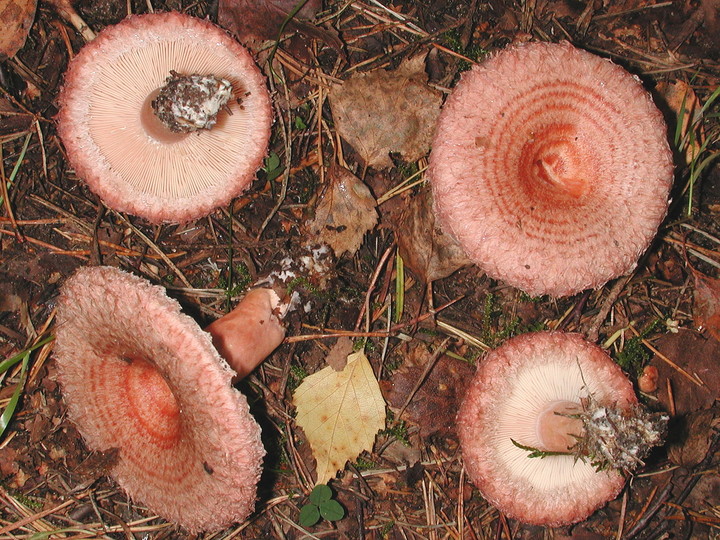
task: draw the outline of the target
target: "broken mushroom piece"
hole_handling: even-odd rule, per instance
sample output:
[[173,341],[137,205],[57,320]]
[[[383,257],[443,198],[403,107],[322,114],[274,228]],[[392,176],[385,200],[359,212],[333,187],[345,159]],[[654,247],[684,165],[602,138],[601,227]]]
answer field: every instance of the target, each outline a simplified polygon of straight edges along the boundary
[[543,332],[526,334],[511,339],[488,355],[481,363],[467,391],[457,417],[459,435],[464,463],[469,476],[487,500],[508,516],[530,524],[553,526],[575,523],[586,518],[595,510],[617,496],[625,483],[625,474],[639,464],[651,447],[662,442],[668,416],[649,413],[639,406],[632,384],[606,353],[577,334]]
[[[117,450],[118,459],[111,469],[112,476],[132,498],[147,505],[153,511],[193,532],[218,529],[245,519],[253,510],[264,450],[260,437],[260,428],[251,415],[246,398],[231,386],[234,374],[246,375],[282,341],[285,332],[275,314],[279,297],[268,288],[251,291],[232,313],[209,326],[208,333],[201,330],[194,320],[180,312],[180,304],[166,296],[164,289],[113,267],[94,267],[81,269],[62,287],[58,304],[55,355],[58,365],[58,375],[70,416],[91,450],[103,452]],[[213,345],[213,341],[221,344],[222,358]],[[237,335],[228,335],[238,327],[243,330]]]
[[266,153],[272,121],[272,109],[264,78],[247,50],[221,29],[207,21],[174,12],[133,16],[105,29],[70,62],[59,98],[58,131],[66,149],[70,163],[79,177],[111,208],[143,217],[153,223],[186,221],[204,216],[216,208],[226,204],[250,185]]
[[667,211],[669,190],[673,179],[673,164],[662,116],[637,78],[609,61],[567,44],[532,43],[508,48],[466,73],[445,102],[435,133],[428,173],[433,189],[435,207],[443,229],[453,235],[473,261],[489,275],[531,294],[561,296],[600,286],[634,268],[640,255],[645,251]]

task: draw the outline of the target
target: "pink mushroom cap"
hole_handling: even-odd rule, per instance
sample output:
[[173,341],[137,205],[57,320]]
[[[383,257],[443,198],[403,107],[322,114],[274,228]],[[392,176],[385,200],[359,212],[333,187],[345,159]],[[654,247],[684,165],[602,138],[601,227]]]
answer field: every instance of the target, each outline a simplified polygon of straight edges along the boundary
[[607,354],[597,346],[588,342],[581,335],[556,332],[542,332],[521,335],[511,339],[490,353],[479,365],[458,413],[458,430],[465,467],[470,478],[488,501],[508,516],[530,524],[553,526],[575,523],[588,517],[592,512],[617,496],[625,483],[625,478],[618,470],[597,471],[592,464],[569,455],[557,455],[531,459],[527,451],[516,446],[512,441],[528,447],[543,449],[547,440],[540,431],[543,419],[547,419],[547,411],[561,404],[573,404],[582,408],[582,400],[590,396],[599,404],[628,410],[638,403],[632,384]]
[[[58,303],[55,354],[59,369],[59,378],[70,416],[92,451],[119,450],[119,459],[110,472],[128,494],[168,520],[174,521],[192,532],[219,529],[246,518],[254,508],[257,485],[265,452],[260,437],[260,428],[251,415],[246,397],[231,386],[236,373],[213,347],[213,335],[200,329],[194,320],[180,312],[180,304],[166,296],[164,289],[113,267],[82,268],[63,285]],[[272,350],[261,335],[261,325],[269,329],[275,347],[285,335],[273,313],[249,313],[245,309],[245,326],[255,329],[254,341],[260,343],[262,358]],[[250,363],[262,360],[246,350],[246,358],[236,353],[231,360],[248,373]]]
[[673,179],[673,164],[663,118],[639,80],[620,66],[568,44],[531,43],[508,48],[465,73],[445,103],[434,137],[428,174],[432,184],[436,211],[442,227],[453,235],[473,261],[489,275],[534,295],[546,294],[561,296],[604,285],[608,280],[631,271],[651,241],[667,211],[668,195]]
[[[223,30],[207,21],[175,12],[132,16],[100,32],[96,39],[83,47],[70,63],[59,98],[58,131],[74,171],[111,208],[143,217],[153,223],[186,221],[201,217],[226,204],[249,186],[266,153],[272,122],[272,108],[264,78],[248,51]],[[211,129],[179,135],[171,132],[152,116],[150,103],[171,73],[210,75],[231,81],[233,97],[227,105],[229,112],[221,110],[216,125]]]

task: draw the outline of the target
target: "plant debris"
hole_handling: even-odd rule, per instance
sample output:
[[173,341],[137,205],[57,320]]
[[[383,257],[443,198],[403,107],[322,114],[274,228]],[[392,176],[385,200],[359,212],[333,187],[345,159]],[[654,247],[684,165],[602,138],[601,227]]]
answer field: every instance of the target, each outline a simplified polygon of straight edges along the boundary
[[[116,452],[91,453],[71,421],[58,382],[58,364],[53,356],[58,291],[78,267],[105,265],[119,268],[163,288],[203,328],[232,309],[248,290],[267,285],[294,307],[285,313],[286,340],[238,386],[260,425],[267,455],[252,518],[218,533],[218,538],[497,538],[706,538],[720,527],[719,443],[716,408],[720,389],[716,280],[720,279],[720,79],[717,0],[582,2],[572,0],[467,2],[236,0],[93,1],[88,0],[6,0],[0,9],[0,279],[0,514],[0,537],[94,537],[192,540],[198,536],[152,513],[106,473],[116,465]],[[491,278],[468,262],[451,237],[437,228],[428,182],[429,142],[442,103],[468,71],[513,43],[563,40],[620,65],[638,77],[664,113],[676,165],[671,207],[657,237],[631,274],[600,288],[557,299],[529,295]],[[266,139],[246,189],[206,216],[156,224],[107,206],[86,185],[58,133],[59,100],[70,61],[108,27],[149,14],[179,13],[223,26],[222,33],[250,46],[260,85],[269,90]],[[625,372],[645,406],[669,414],[668,443],[642,459],[646,464],[622,495],[572,528],[540,529],[499,513],[470,482],[455,423],[457,403],[485,353],[513,336],[536,330],[579,332],[585,328],[613,359],[627,361]],[[212,130],[176,136],[186,142],[219,135],[219,128],[244,118],[257,92],[247,95],[243,82],[223,69],[164,67],[149,92],[159,88],[172,69],[184,75],[212,75],[232,81],[234,94]],[[348,428],[313,439],[301,425],[320,425],[318,414],[293,407],[294,392],[327,376],[325,391],[309,391],[304,399]],[[101,99],[128,100],[127,73]],[[358,397],[373,395],[373,418],[359,417]],[[622,190],[608,195],[632,214],[637,204]],[[199,463],[202,475],[222,475],[222,467],[204,458]],[[134,150],[113,156],[119,168],[139,162]],[[96,130],[126,140],[127,121],[109,132],[102,121]],[[220,145],[212,153],[235,159],[240,150]],[[102,70],[94,65],[79,84],[86,87]],[[527,467],[542,464],[513,447]],[[197,177],[210,182],[212,169],[204,163]],[[491,105],[478,100],[469,111],[476,115]],[[311,496],[318,475],[329,483]],[[351,443],[349,435],[362,432],[360,444]],[[339,452],[340,440],[349,440],[348,452]],[[124,303],[105,306],[110,314]]]
[[376,433],[385,426],[385,403],[368,359],[362,351],[350,355],[343,371],[336,371],[329,366],[305,378],[294,393],[293,402],[297,410],[296,423],[303,429],[311,447],[316,461],[316,485],[326,483],[351,459],[355,459],[362,451],[371,451]]
[[332,248],[336,256],[340,257],[346,253],[353,255],[359,248],[366,233],[374,227],[378,220],[375,200],[368,187],[350,171],[340,166],[334,166],[329,169],[327,174],[328,182],[315,209],[315,216],[307,225],[309,232],[315,236],[315,241],[327,244]]
[[380,70],[353,75],[341,85],[332,88],[329,98],[338,132],[358,153],[367,166],[382,168],[393,167],[391,153],[398,153],[403,160],[410,162],[418,160],[427,154],[442,100],[440,92],[428,86],[424,69],[425,61],[424,54],[406,60],[394,71]]

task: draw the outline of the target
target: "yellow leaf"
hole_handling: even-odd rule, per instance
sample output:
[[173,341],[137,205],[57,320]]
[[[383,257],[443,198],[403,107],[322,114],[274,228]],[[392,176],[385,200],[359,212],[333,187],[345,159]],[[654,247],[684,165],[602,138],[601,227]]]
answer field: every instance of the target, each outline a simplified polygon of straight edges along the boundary
[[317,484],[325,483],[344,467],[347,461],[355,458],[364,450],[371,450],[378,430],[385,428],[385,403],[371,366],[363,352],[349,354],[347,364],[343,370],[338,372],[329,367],[305,378],[294,394],[293,401],[297,411],[296,422],[305,432],[317,463]]

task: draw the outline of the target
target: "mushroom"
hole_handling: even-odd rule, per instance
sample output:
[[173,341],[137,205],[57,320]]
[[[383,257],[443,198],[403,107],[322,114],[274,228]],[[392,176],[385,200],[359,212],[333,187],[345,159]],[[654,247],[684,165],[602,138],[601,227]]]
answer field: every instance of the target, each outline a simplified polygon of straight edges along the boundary
[[669,191],[673,180],[673,165],[663,118],[638,79],[616,64],[567,44],[533,43],[510,47],[465,73],[445,103],[435,132],[428,173],[433,189],[435,208],[442,228],[454,236],[472,260],[489,275],[532,294],[561,296],[600,286],[634,268],[641,253],[645,251],[667,211]]
[[488,355],[479,366],[458,412],[457,423],[464,464],[470,478],[487,500],[508,516],[530,524],[556,526],[581,521],[618,494],[625,483],[625,474],[640,464],[651,447],[662,442],[668,416],[648,412],[640,408],[631,383],[606,353],[577,334],[554,332],[541,332],[522,335],[511,339]]
[[[71,60],[59,98],[58,131],[74,171],[111,208],[143,217],[153,223],[186,221],[204,216],[214,209],[227,203],[250,184],[266,153],[272,122],[272,109],[264,78],[247,50],[221,29],[207,21],[174,12],[132,16],[102,31]],[[177,129],[178,125],[192,125],[191,131]],[[168,109],[176,115],[168,120]]]
[[[58,303],[55,354],[58,364],[58,375],[70,416],[91,450],[103,452],[117,451],[118,460],[110,469],[111,474],[132,498],[142,502],[159,515],[193,532],[218,529],[246,518],[253,509],[264,450],[259,427],[251,415],[246,398],[231,386],[234,375],[244,376],[284,339],[284,330],[274,312],[280,300],[270,288],[251,291],[234,311],[212,324],[203,333],[194,320],[180,312],[180,304],[166,296],[164,289],[113,267],[82,268],[63,285]],[[224,358],[219,355],[212,342],[218,343]]]

